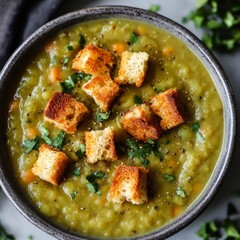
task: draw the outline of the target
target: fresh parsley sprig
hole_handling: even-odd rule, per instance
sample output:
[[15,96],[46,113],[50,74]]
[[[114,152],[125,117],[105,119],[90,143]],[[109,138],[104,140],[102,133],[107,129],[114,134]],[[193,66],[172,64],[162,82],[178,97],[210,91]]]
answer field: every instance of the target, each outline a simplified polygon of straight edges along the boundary
[[130,159],[132,159],[136,158],[140,160],[142,165],[145,167],[147,167],[150,163],[150,161],[146,158],[150,155],[153,154],[158,157],[161,161],[163,160],[163,156],[157,143],[154,141],[150,139],[145,143],[143,143],[141,144],[134,140],[135,139],[128,138],[126,141],[127,148],[127,152]]
[[183,18],[183,24],[190,20],[194,22],[196,27],[204,29],[206,31],[203,37],[203,41],[209,49],[222,50],[233,50],[240,47],[240,30],[239,32],[240,25],[240,5],[238,0],[230,0],[226,1],[216,0],[198,0],[197,3],[196,9],[190,12],[187,16]]
[[59,132],[57,136],[55,138],[51,139],[49,136],[49,134],[50,134],[48,130],[42,126],[40,128],[40,133],[41,131],[43,141],[47,144],[51,146],[60,150],[61,150],[63,146],[66,142],[65,139],[66,141],[66,134],[63,130]]

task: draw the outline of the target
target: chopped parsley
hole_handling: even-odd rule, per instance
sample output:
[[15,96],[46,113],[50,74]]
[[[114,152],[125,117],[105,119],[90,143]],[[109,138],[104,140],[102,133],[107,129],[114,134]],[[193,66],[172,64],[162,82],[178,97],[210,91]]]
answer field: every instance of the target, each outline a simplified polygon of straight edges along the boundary
[[160,5],[156,4],[152,4],[149,9],[149,11],[156,12],[158,12],[160,9],[161,8]]
[[45,128],[42,126],[40,127],[40,131],[42,135],[42,140],[47,144],[51,146],[60,150],[61,150],[64,144],[65,144],[66,134],[63,130],[59,132],[57,136],[55,138],[51,139],[49,136],[49,131]]
[[134,95],[134,102],[135,104],[139,104],[139,105],[143,103],[143,101],[138,95]]
[[200,131],[200,124],[197,122],[196,122],[192,124],[191,127],[192,131],[196,133],[196,138],[198,142],[203,143],[205,140],[201,132]]
[[137,34],[134,32],[130,35],[129,41],[130,45],[132,45],[138,42],[138,38],[139,38]]
[[70,51],[74,50],[73,46],[72,45],[68,45],[70,46],[67,46],[68,51]]
[[78,168],[74,168],[72,171],[73,175],[78,176],[82,175],[81,174],[80,169]]
[[34,138],[30,140],[25,140],[23,143],[24,148],[25,146],[25,153],[28,153],[32,151],[33,150],[38,150],[39,144],[39,138],[40,137],[36,136]]
[[109,119],[110,116],[112,112],[110,111],[108,112],[100,112],[95,115],[95,120],[98,122],[102,122],[108,119]]
[[72,200],[77,196],[78,192],[79,191],[74,190],[71,194],[71,198]]
[[6,232],[7,231],[3,228],[4,227],[0,225],[0,240],[15,240],[15,237],[12,235]]
[[240,10],[239,1],[233,0],[226,1],[214,0],[198,0],[197,3],[196,9],[190,12],[187,16],[183,18],[183,24],[190,20],[194,22],[196,27],[205,29],[205,33],[202,39],[206,46],[212,49],[219,50],[227,50],[225,51],[233,50],[240,47],[240,34],[239,30],[240,24]]
[[99,195],[101,194],[99,186],[97,182],[96,181],[97,179],[101,179],[106,177],[106,174],[101,171],[97,171],[95,172],[94,172],[86,177],[87,181],[88,181],[86,185],[89,191],[93,193],[97,193]]
[[84,144],[80,144],[79,149],[76,153],[75,151],[75,153],[79,159],[82,159],[84,157],[86,150],[86,145]]
[[157,87],[153,87],[153,89],[154,89],[156,93],[164,92],[166,89],[165,88]]
[[69,58],[65,56],[62,61],[64,66],[66,66],[68,64],[69,60]]
[[145,167],[147,167],[150,163],[150,161],[146,158],[151,154],[153,154],[161,160],[163,160],[163,156],[157,143],[154,141],[150,139],[145,143],[140,144],[135,141],[134,139],[129,138],[126,140],[126,144],[128,148],[127,151],[129,158],[132,159],[136,158],[140,160],[141,164]]
[[86,40],[84,36],[81,34],[80,37],[79,44],[81,49],[84,48],[85,44],[86,44]]
[[86,81],[90,80],[92,75],[80,72],[81,73],[75,73],[71,75],[64,81],[60,83],[62,90],[62,92],[70,94],[71,92],[72,94],[73,89],[74,89],[77,82],[82,80],[86,80]]
[[175,177],[171,175],[167,174],[165,174],[163,175],[166,181],[169,182],[173,182],[175,179]]
[[186,194],[184,190],[180,187],[178,187],[176,191],[176,194],[182,198],[185,198],[186,196]]

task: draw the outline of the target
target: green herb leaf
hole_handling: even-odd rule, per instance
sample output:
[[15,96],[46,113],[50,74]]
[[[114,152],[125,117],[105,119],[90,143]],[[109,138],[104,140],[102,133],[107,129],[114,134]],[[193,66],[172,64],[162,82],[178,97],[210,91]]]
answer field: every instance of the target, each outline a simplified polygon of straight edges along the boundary
[[180,187],[178,187],[176,191],[177,195],[181,197],[181,198],[185,198],[186,196],[186,194],[184,190]]
[[165,174],[163,175],[167,182],[173,182],[175,179],[175,177],[171,175],[167,174]]
[[200,124],[197,122],[196,122],[192,124],[191,127],[192,131],[194,132],[198,132],[198,131],[200,128]]
[[0,225],[0,240],[15,240],[15,237],[12,235],[6,232],[7,231],[3,228],[4,227]]
[[38,150],[39,144],[39,138],[40,137],[36,136],[32,139],[30,140],[26,140],[23,142],[23,146],[27,149],[25,149],[25,153],[28,153],[32,151],[33,150]]
[[237,31],[239,35],[240,21],[240,10],[239,1],[229,0],[230,1],[210,0],[198,0],[196,9],[190,12],[187,16],[183,18],[183,22],[185,23],[190,20],[193,21],[196,27],[200,27],[205,30],[205,32],[202,39],[206,46],[212,49],[219,50],[231,51],[239,47],[240,45],[239,37],[235,36]]
[[203,239],[219,239],[217,238],[221,237],[220,230],[217,226],[215,222],[213,221],[209,222],[203,223],[197,233],[197,235]]
[[81,72],[79,73],[75,73],[69,76],[65,81],[60,83],[62,91],[63,92],[69,94],[71,94],[76,85],[77,82],[83,80],[87,80],[87,81],[91,79],[92,75],[88,74],[86,74]]
[[156,12],[158,12],[160,9],[160,5],[156,4],[152,4],[149,9],[149,11]]
[[85,44],[86,44],[86,40],[84,36],[81,34],[80,37],[79,44],[81,49],[84,48]]
[[150,163],[150,161],[146,158],[151,154],[153,154],[161,160],[163,160],[163,156],[159,148],[158,144],[154,141],[150,139],[145,143],[141,144],[139,144],[133,139],[129,139],[131,138],[127,139],[126,138],[127,151],[129,158],[132,159],[136,158],[140,160],[142,165],[145,167],[149,165]]
[[75,176],[80,176],[81,174],[80,169],[78,168],[74,168],[72,172]]
[[68,51],[72,51],[74,49],[73,46],[69,45],[70,46],[67,46]]
[[33,240],[34,239],[32,235],[30,235],[29,237],[28,235],[28,240]]
[[233,222],[229,219],[226,219],[224,222],[224,228],[226,232],[227,237],[232,237],[238,240],[239,238],[240,240],[240,234],[236,227],[235,227]]
[[86,185],[89,191],[93,193],[99,193],[99,185],[95,182],[92,183],[88,182],[87,181]]
[[86,177],[87,181],[88,181],[86,185],[87,185],[87,187],[90,192],[100,194],[99,186],[96,181],[98,179],[105,178],[106,176],[106,174],[101,171],[97,171],[87,176]]
[[65,143],[66,134],[63,130],[59,132],[59,133],[55,138],[51,139],[49,136],[49,131],[45,128],[42,126],[40,128],[40,133],[41,131],[43,141],[47,144],[51,146],[60,150],[61,150],[63,146]]
[[77,196],[78,192],[79,191],[74,190],[71,194],[71,198],[72,200]]
[[64,66],[66,66],[69,61],[69,58],[65,56],[63,59],[63,61],[62,61]]
[[135,104],[139,104],[139,105],[143,103],[143,101],[139,96],[135,95],[134,96],[134,102]]
[[86,145],[84,144],[80,144],[79,150],[75,153],[77,155],[79,159],[82,159],[84,157],[86,150]]
[[130,37],[129,41],[132,46],[134,44],[137,43],[138,39],[138,35],[137,34],[133,32],[130,36]]
[[110,116],[112,112],[110,111],[108,112],[100,112],[95,115],[95,120],[99,122],[103,122],[108,119],[109,119]]

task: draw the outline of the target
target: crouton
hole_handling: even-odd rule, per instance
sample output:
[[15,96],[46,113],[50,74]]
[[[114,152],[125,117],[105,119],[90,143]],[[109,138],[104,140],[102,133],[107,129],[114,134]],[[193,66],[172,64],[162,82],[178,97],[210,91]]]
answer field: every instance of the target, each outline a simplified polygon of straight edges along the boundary
[[39,155],[37,160],[32,169],[32,173],[37,176],[46,181],[54,185],[59,185],[67,168],[69,162],[69,158],[62,152],[54,148],[53,148],[46,144],[42,144],[39,149]]
[[130,166],[125,166],[123,165],[118,167],[115,173],[115,175],[111,184],[110,190],[108,195],[108,199],[113,202],[116,203],[121,203],[125,200],[137,205],[145,203],[148,201],[147,190],[148,175],[149,169],[147,169],[142,167]]
[[86,148],[87,163],[95,163],[98,161],[106,160],[107,161],[115,161],[119,158],[118,157],[116,153],[114,139],[114,131],[113,127],[108,127],[103,130],[91,131],[87,132],[86,130],[85,134]]
[[80,50],[73,61],[72,68],[74,70],[94,75],[101,75],[110,74],[110,71],[113,66],[115,62],[114,58],[110,52],[102,48],[97,47],[92,44],[88,44],[84,49]]
[[133,53],[126,51],[122,53],[122,55],[118,77],[114,79],[118,84],[134,84],[138,87],[141,87],[144,81],[147,70],[147,63],[149,58],[149,54],[145,52],[135,52]]
[[146,141],[150,139],[154,140],[158,139],[160,134],[161,134],[162,130],[159,124],[160,120],[158,116],[153,113],[147,104],[143,104],[133,107],[129,110],[122,116],[121,121],[122,124],[124,129],[131,135],[135,138],[140,141]]
[[111,79],[109,75],[101,75],[93,77],[90,81],[89,81],[82,86],[82,89],[95,100],[96,104],[104,111],[109,111],[111,104],[114,99],[120,92],[120,87]]
[[185,122],[184,112],[176,89],[169,89],[151,98],[149,104],[150,102],[150,107],[154,113],[155,113],[161,118],[160,123],[161,127],[165,130],[167,130],[177,126]]
[[56,92],[49,101],[44,111],[44,119],[49,122],[54,124],[57,127],[65,131],[70,134],[74,134],[77,130],[77,126],[84,118],[89,112],[89,111],[85,106],[83,103],[77,101],[69,95],[61,92]]

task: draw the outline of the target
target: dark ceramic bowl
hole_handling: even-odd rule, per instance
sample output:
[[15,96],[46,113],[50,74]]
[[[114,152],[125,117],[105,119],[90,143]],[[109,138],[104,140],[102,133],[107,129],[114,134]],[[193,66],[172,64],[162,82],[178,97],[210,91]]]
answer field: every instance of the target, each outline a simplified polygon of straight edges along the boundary
[[221,153],[218,160],[211,177],[205,189],[193,204],[179,217],[164,227],[135,239],[163,239],[172,235],[186,226],[196,218],[208,205],[219,188],[229,165],[230,160],[232,156],[236,137],[236,110],[232,91],[228,80],[223,70],[213,55],[193,34],[183,27],[169,19],[158,14],[143,10],[129,7],[117,6],[104,6],[82,10],[67,14],[48,23],[42,27],[27,39],[15,52],[6,64],[1,73],[0,78],[0,100],[1,104],[0,125],[0,141],[1,146],[0,153],[0,174],[1,186],[9,198],[20,212],[36,226],[59,239],[91,239],[91,237],[84,237],[62,229],[49,222],[50,221],[41,215],[29,204],[27,199],[21,191],[13,175],[11,167],[8,161],[6,140],[7,116],[9,104],[16,90],[17,85],[15,75],[26,56],[51,34],[76,23],[82,22],[94,19],[114,17],[128,18],[146,22],[158,27],[164,29],[183,41],[198,57],[209,71],[223,103],[224,115],[224,136]]

